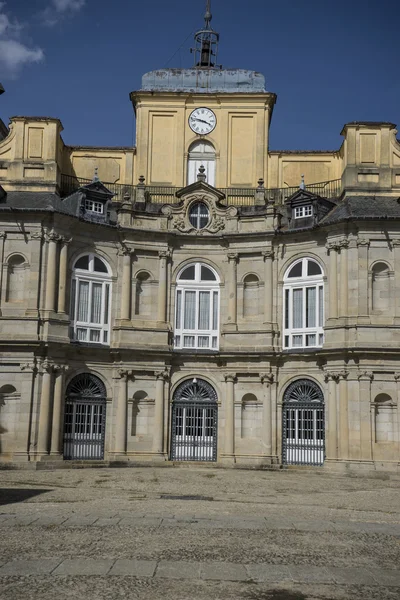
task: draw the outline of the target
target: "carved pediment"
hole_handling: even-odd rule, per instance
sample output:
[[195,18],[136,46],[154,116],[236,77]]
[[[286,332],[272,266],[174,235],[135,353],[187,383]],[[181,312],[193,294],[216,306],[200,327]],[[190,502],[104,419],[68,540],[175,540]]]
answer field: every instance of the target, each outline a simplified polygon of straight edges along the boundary
[[[197,182],[177,192],[177,196],[181,191],[181,202],[176,205],[164,205],[161,210],[163,214],[169,217],[172,221],[172,228],[184,233],[195,233],[196,235],[213,234],[225,229],[227,219],[236,217],[237,213],[237,208],[233,206],[226,207],[220,204],[220,199],[225,197],[223,193],[203,182]],[[208,223],[201,227],[194,226],[190,219],[191,210],[195,205],[200,203],[206,206],[208,214]]]

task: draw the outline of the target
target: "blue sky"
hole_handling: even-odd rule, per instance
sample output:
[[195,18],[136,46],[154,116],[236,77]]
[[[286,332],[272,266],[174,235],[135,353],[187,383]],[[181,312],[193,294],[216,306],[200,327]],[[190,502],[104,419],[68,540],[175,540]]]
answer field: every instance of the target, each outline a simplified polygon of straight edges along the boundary
[[[63,138],[68,145],[132,145],[134,130],[133,112],[129,99],[129,92],[140,88],[142,73],[164,67],[191,67],[193,59],[189,52],[192,41],[191,32],[202,25],[205,0],[34,0],[10,0],[0,3],[0,81],[7,90],[0,98],[0,116],[6,123],[12,114],[60,117],[64,127]],[[355,120],[379,120],[400,123],[399,31],[400,3],[395,0],[337,0],[333,1],[291,0],[276,2],[265,0],[212,0],[213,26],[221,35],[219,61],[226,67],[238,67],[260,71],[265,75],[267,90],[278,94],[271,129],[270,149],[336,149],[341,143],[340,131],[344,123]]]

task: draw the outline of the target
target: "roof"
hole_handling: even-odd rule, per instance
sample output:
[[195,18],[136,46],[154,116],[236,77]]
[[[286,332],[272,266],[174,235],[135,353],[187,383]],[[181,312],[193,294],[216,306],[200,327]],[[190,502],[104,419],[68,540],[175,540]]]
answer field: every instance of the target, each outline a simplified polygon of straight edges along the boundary
[[326,225],[348,220],[385,219],[400,219],[400,206],[399,199],[394,197],[374,196],[348,196],[337,205],[320,223]]

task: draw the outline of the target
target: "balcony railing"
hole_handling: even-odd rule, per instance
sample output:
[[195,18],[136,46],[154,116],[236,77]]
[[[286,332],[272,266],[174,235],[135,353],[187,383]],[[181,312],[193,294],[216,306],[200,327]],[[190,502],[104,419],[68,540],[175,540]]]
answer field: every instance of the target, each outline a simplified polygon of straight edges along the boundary
[[[170,204],[174,204],[180,201],[176,196],[176,192],[182,188],[169,186],[150,186],[144,187],[146,201],[151,203]],[[227,204],[237,206],[251,206],[255,204],[255,199],[256,191],[260,192],[260,188],[218,188],[225,194]],[[341,179],[311,184],[306,186],[307,191],[328,198],[334,198],[339,196],[341,192]],[[61,178],[60,193],[63,198],[75,192],[81,187],[91,183],[91,180],[63,174]],[[264,189],[264,195],[266,202],[273,204],[282,204],[284,200],[300,189],[297,185],[292,187]],[[114,200],[118,201],[122,201],[127,194],[131,199],[136,199],[136,190],[137,186],[106,182],[102,182],[114,195]]]

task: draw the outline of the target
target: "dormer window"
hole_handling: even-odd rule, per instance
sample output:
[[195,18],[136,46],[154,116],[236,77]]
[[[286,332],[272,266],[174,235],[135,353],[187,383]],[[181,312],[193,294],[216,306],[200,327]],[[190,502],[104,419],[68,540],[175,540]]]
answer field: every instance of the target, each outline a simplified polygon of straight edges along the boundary
[[85,202],[85,211],[90,212],[98,214],[103,214],[104,210],[104,203],[95,201],[86,199]]
[[294,218],[302,218],[311,217],[313,214],[313,208],[311,204],[307,205],[301,206],[294,208]]

